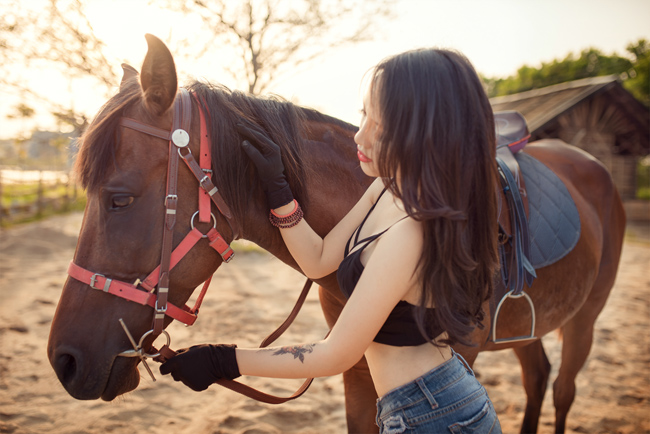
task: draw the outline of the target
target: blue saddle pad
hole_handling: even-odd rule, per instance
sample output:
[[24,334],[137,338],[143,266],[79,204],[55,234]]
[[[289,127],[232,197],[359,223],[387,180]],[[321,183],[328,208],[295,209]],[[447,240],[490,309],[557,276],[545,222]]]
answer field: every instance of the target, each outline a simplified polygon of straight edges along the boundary
[[517,152],[515,156],[518,162],[525,181],[529,207],[529,217],[528,222],[530,238],[530,262],[535,270],[552,264],[564,257],[574,248],[580,237],[581,225],[577,208],[569,192],[561,180],[545,165],[536,159],[522,152]]

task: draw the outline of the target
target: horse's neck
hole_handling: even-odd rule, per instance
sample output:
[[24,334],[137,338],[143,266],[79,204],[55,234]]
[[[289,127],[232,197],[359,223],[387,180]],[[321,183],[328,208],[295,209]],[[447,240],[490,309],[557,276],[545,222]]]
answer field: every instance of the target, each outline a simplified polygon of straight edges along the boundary
[[[316,170],[306,170],[303,182],[305,195],[301,202],[307,223],[323,238],[347,213],[359,199],[372,181],[361,171],[356,154],[356,146],[353,139],[354,132],[341,126],[329,123],[310,121],[307,126],[309,136],[303,143],[303,165]],[[278,230],[270,226],[266,220],[268,216],[268,210],[251,214],[247,225],[249,229],[244,234],[245,238],[256,243],[290,266],[299,269],[284,243]]]
[[308,140],[304,142],[304,157],[307,161],[308,166],[315,169],[307,173],[305,188],[307,203],[306,213],[310,224],[319,235],[324,236],[339,222],[356,203],[373,180],[366,176],[361,170],[357,156],[357,150],[353,138],[355,132],[337,125],[323,123],[311,122],[309,126],[310,135]]

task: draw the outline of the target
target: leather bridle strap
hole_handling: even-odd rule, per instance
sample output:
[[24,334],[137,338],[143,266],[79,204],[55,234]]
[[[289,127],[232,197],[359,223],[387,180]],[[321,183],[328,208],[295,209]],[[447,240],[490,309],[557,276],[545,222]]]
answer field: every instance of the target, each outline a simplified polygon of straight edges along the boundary
[[[155,308],[156,302],[156,295],[154,291],[159,279],[160,265],[138,284],[147,291],[140,290],[137,285],[105,277],[104,275],[87,270],[71,262],[68,269],[68,275],[94,289],[99,290],[142,305],[148,305]],[[197,313],[210,283],[211,277],[205,282],[193,308],[186,305],[180,308],[168,302],[166,315],[189,326],[194,324],[197,318]],[[188,234],[174,250],[171,255],[170,269],[173,269],[204,235],[196,228]]]
[[[222,386],[253,399],[270,404],[280,404],[297,398],[304,394],[313,382],[313,378],[307,378],[298,390],[288,397],[280,397],[267,394],[251,387],[233,380],[220,379],[215,382]],[[284,322],[273,332],[262,341],[259,348],[264,348],[268,346],[281,336],[292,323],[298,314],[306,298],[313,283],[311,279],[307,279],[299,297],[291,312]]]
[[[113,279],[107,278],[103,275],[89,271],[71,262],[68,269],[68,274],[73,278],[87,285],[94,289],[99,290],[142,305],[148,305],[155,308],[157,298],[156,294],[144,291],[129,283]],[[172,304],[168,304],[167,309],[167,315],[187,325],[192,325],[196,321],[197,317],[188,306],[180,308]]]
[[[211,145],[211,140],[208,131],[204,114],[201,108],[201,102],[194,92],[192,95],[196,101],[199,108],[200,120],[200,143],[199,161],[202,174],[210,179],[212,174]],[[199,180],[199,189],[198,193],[199,199],[199,221],[205,223],[210,222],[211,213],[210,212],[210,203],[211,197],[208,193]],[[237,237],[233,235],[233,240]]]
[[[186,306],[180,308],[168,302],[169,274],[171,270],[201,238],[206,237],[213,248],[229,263],[235,253],[214,226],[204,235],[194,227],[172,252],[173,231],[178,204],[177,187],[179,159],[181,157],[200,184],[199,197],[199,221],[204,223],[210,221],[210,199],[225,218],[232,231],[232,239],[238,239],[239,232],[231,211],[211,180],[210,140],[204,115],[199,101],[200,127],[200,164],[196,162],[189,149],[182,151],[189,143],[189,134],[191,123],[191,102],[188,90],[181,88],[174,104],[173,124],[171,132],[125,117],[121,118],[120,125],[161,139],[169,141],[169,153],[165,207],[165,217],[160,265],[141,282],[133,284],[108,278],[101,274],[89,271],[71,262],[67,273],[71,277],[95,289],[144,305],[152,306],[155,311],[152,331],[155,337],[163,332],[165,315],[191,326],[196,320],[198,311],[212,277],[205,282],[193,309]],[[267,394],[232,380],[220,379],[217,383],[232,390],[259,401],[274,404],[283,403],[301,396],[309,387],[313,380],[308,378],[299,389],[289,397],[278,397]],[[263,341],[260,347],[264,348],[277,339],[290,325],[296,317],[306,298],[313,281],[308,279],[295,306],[287,319]],[[156,360],[163,361],[177,354],[166,344],[160,351],[160,355]],[[146,290],[139,289],[138,284]]]
[[164,140],[171,140],[171,132],[146,124],[130,118],[122,117],[120,121],[120,125],[152,136],[160,138]]
[[313,282],[311,279],[307,279],[304,285],[300,295],[292,310],[289,315],[286,319],[277,329],[264,339],[260,345],[260,348],[265,348],[279,338],[288,328],[292,323],[298,314],[305,301]]
[[[303,383],[298,390],[288,397],[280,397],[268,394],[241,383],[234,380],[220,379],[215,382],[222,386],[253,399],[270,404],[281,404],[297,398],[303,395],[308,389],[313,381],[313,378],[308,378]],[[272,333],[261,343],[260,348],[265,348],[277,339],[291,324],[297,315],[304,302],[313,282],[309,278],[305,284],[298,300],[288,318],[284,321],[282,325]],[[329,331],[325,337],[329,336]]]
[[281,404],[295,399],[303,395],[308,389],[313,381],[313,378],[308,378],[301,386],[298,390],[288,397],[280,397],[268,394],[239,382],[233,380],[221,379],[216,380],[215,383],[231,390],[258,401],[270,404]]
[[[233,256],[233,251],[216,229],[211,229],[205,236],[197,229],[193,228],[172,252],[172,237],[178,203],[176,190],[179,154],[178,150],[189,143],[189,131],[191,124],[191,102],[188,91],[181,88],[174,105],[174,114],[173,127],[171,132],[125,117],[121,118],[120,125],[161,139],[170,141],[167,180],[167,195],[165,201],[165,217],[160,265],[142,281],[133,284],[109,278],[71,263],[68,272],[71,277],[91,287],[143,305],[149,305],[155,309],[154,326],[157,321],[159,331],[165,315],[189,325],[195,322],[198,309],[207,289],[210,279],[204,284],[195,306],[191,309],[187,306],[180,308],[167,302],[169,283],[169,272],[193,247],[203,237],[208,237],[211,246],[220,253],[224,261],[228,262]],[[209,146],[201,141],[201,148]],[[138,288],[139,283],[147,292]],[[158,285],[158,294],[153,293]]]
[[[240,232],[231,210],[228,206],[211,179],[210,175],[212,171],[211,166],[210,149],[211,145],[203,110],[199,107],[199,112],[201,121],[200,136],[200,166],[196,161],[190,152],[181,155],[181,157],[193,174],[199,183],[201,193],[199,196],[199,221],[204,222],[209,221],[209,208],[202,197],[209,197],[221,213],[225,218],[231,229],[233,240],[239,238]],[[172,140],[172,133],[166,131],[143,123],[134,119],[123,117],[120,122],[121,126],[128,128],[166,140]],[[224,257],[223,253],[219,252]]]
[[157,336],[162,333],[167,306],[170,279],[169,277],[173,237],[173,231],[176,221],[176,215],[178,204],[177,186],[178,176],[179,150],[189,144],[189,134],[191,123],[191,104],[189,94],[186,89],[181,88],[179,93],[180,103],[175,103],[172,125],[172,139],[169,145],[169,151],[165,205],[166,210],[162,241],[160,267],[160,276],[158,286],[158,295],[154,309],[153,334]]
[[212,175],[211,142],[203,109],[198,97],[194,93],[194,96],[199,108],[200,128],[200,148],[199,165],[191,153],[181,154],[181,156],[188,167],[199,183],[200,188],[199,193],[199,221],[204,222],[209,221],[209,210],[210,208],[208,198],[213,202],[219,211],[225,218],[231,230],[233,240],[238,239],[240,234],[232,212],[219,192],[217,187],[213,183],[210,175]]

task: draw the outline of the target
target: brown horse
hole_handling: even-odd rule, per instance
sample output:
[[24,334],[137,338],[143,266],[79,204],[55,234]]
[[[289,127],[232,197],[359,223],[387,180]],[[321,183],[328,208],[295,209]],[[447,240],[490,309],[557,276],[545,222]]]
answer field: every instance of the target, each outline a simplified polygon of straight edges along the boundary
[[[165,182],[169,157],[168,141],[119,124],[124,116],[170,132],[177,86],[175,67],[170,51],[158,39],[148,36],[149,47],[139,80],[136,71],[127,66],[119,93],[107,102],[86,133],[75,168],[88,192],[88,202],[73,263],[117,281],[132,282],[143,279],[160,264],[161,236],[165,222]],[[253,167],[239,148],[240,139],[233,127],[242,117],[260,126],[282,147],[288,179],[310,225],[323,237],[350,209],[370,183],[359,168],[353,136],[357,128],[311,110],[300,108],[287,102],[258,98],[195,82],[189,87],[192,97],[189,149],[198,156],[199,104],[208,115],[208,123],[212,145],[212,180],[229,206],[240,238],[252,241],[298,270],[278,231],[268,223],[266,202]],[[556,430],[561,433],[575,395],[575,378],[590,352],[594,323],[613,285],[619,261],[625,222],[621,201],[606,169],[586,153],[557,141],[542,140],[526,147],[525,152],[549,166],[566,185],[580,212],[581,239],[570,253],[554,264],[537,270],[537,278],[527,292],[535,303],[537,337],[559,328],[563,334],[562,364],[553,388],[556,411]],[[64,388],[76,399],[111,399],[136,388],[139,382],[138,358],[117,356],[132,347],[118,321],[122,317],[137,339],[151,329],[153,309],[102,292],[111,281],[85,283],[68,277],[54,318],[48,345],[48,357]],[[522,432],[535,432],[550,370],[541,340],[501,344],[487,343],[488,330],[475,330],[475,348],[456,348],[472,365],[479,352],[513,348],[520,361],[527,402]],[[170,273],[169,302],[181,307],[199,284],[207,279],[224,262],[205,239],[198,242]],[[376,394],[364,359],[344,375],[347,415],[349,432],[377,432],[374,422]],[[172,243],[177,246],[188,232],[198,203],[196,179],[182,167],[178,171],[178,203]],[[333,275],[319,279],[321,304],[328,324],[332,327],[345,302]],[[506,303],[499,316],[499,330],[505,336],[516,336],[530,328],[531,312]],[[213,206],[216,226],[228,243],[236,236],[231,222]],[[152,345],[147,338],[143,347]]]

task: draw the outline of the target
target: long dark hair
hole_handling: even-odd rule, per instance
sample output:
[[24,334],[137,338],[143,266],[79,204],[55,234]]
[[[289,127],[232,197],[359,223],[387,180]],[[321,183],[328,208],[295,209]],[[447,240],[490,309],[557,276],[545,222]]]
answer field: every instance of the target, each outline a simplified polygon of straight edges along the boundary
[[480,80],[470,62],[458,52],[437,49],[421,49],[400,54],[382,61],[374,70],[370,84],[379,108],[380,124],[378,166],[380,174],[388,180],[399,178],[399,183],[385,182],[392,193],[402,200],[408,215],[424,224],[424,245],[418,269],[422,286],[421,297],[416,316],[421,332],[428,336],[426,306],[435,306],[435,318],[449,336],[439,343],[472,345],[468,337],[483,318],[482,303],[491,295],[495,273],[498,267],[495,138],[493,112]]

